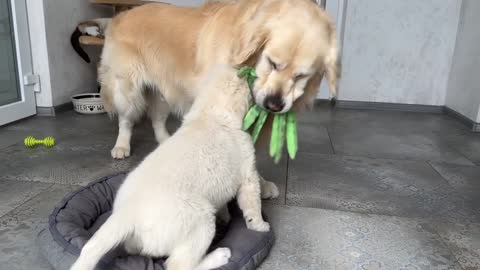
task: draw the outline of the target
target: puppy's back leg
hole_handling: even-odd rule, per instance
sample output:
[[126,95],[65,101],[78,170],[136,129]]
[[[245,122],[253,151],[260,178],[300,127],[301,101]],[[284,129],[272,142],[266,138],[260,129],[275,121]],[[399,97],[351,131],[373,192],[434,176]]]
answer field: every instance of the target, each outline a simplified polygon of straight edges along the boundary
[[71,270],[93,270],[101,257],[124,240],[130,232],[130,225],[120,218],[119,218],[114,214],[107,219],[107,220],[94,235],[84,246],[79,257],[76,262],[72,265]]
[[215,232],[215,219],[214,215],[210,215],[204,219],[203,219],[197,223],[182,243],[175,247],[166,262],[166,270],[208,270],[217,268],[227,263],[231,255],[229,248],[219,248],[206,256],[205,255],[213,239]]
[[195,270],[205,270],[216,269],[228,263],[229,260],[231,256],[231,250],[228,248],[217,248],[206,256],[204,258],[200,264]]
[[142,85],[136,82],[132,82],[127,78],[116,76],[114,80],[113,99],[113,103],[118,114],[119,130],[118,136],[114,147],[111,151],[112,157],[116,159],[122,159],[130,156],[130,141],[134,124],[145,110],[145,101],[142,90]]

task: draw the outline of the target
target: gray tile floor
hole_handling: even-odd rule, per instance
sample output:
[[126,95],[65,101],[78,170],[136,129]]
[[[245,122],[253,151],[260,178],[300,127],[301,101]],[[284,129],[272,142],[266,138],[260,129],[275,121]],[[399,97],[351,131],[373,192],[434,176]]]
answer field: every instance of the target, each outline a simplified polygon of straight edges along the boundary
[[[295,161],[284,160],[275,166],[264,153],[258,153],[259,168],[263,176],[277,183],[281,192],[280,199],[265,202],[265,210],[276,233],[277,241],[269,257],[261,267],[262,270],[284,269],[476,269],[480,268],[480,153],[480,134],[474,134],[461,124],[447,116],[435,114],[336,109],[322,106],[302,116],[299,127],[300,151]],[[47,217],[54,206],[65,194],[103,176],[132,168],[156,145],[152,131],[147,122],[140,124],[134,133],[132,158],[122,161],[111,160],[109,152],[116,135],[116,123],[104,115],[88,116],[67,112],[52,118],[31,118],[0,128],[0,269],[50,269],[48,263],[41,257],[35,244],[35,236],[46,224]],[[51,149],[39,148],[27,149],[22,145],[23,138],[29,135],[40,137],[50,135],[56,137],[58,145]],[[170,119],[167,125],[172,132],[179,126],[178,120]]]

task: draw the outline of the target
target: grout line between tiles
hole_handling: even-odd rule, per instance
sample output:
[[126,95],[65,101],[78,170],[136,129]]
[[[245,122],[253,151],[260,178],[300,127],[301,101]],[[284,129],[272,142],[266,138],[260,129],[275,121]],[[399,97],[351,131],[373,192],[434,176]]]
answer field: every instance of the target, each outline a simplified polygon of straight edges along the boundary
[[[55,184],[52,184],[34,196],[28,199],[22,203],[12,209],[6,213],[0,216],[0,220],[1,219],[6,216],[10,213],[14,211],[20,207],[24,205],[38,196],[44,192],[52,188]],[[29,181],[24,181],[20,180],[18,181],[27,182],[31,182]]]
[[434,234],[437,235],[437,236],[441,243],[443,243],[447,250],[452,254],[455,261],[461,268],[461,269],[465,269],[458,259],[456,254],[450,247],[448,243],[449,242],[444,241],[443,237],[440,234],[432,223],[436,221],[429,221],[427,220],[428,225],[432,226],[430,228],[432,231],[433,229]]
[[330,134],[329,128],[327,127],[325,127],[327,132],[327,135],[329,138],[330,143],[333,155],[337,154],[336,153],[333,143],[332,136]]
[[439,177],[444,180],[444,182],[454,190],[456,191],[455,187],[453,187],[447,179],[431,164],[431,161],[425,161],[425,162]]
[[47,184],[60,185],[78,187],[83,187],[87,185],[89,183],[85,184],[81,184],[63,183],[59,183],[46,180],[34,180],[36,181],[30,180],[22,180],[14,179],[16,180],[5,178],[0,178],[0,182],[1,180],[6,181],[22,182],[29,183],[38,183]]
[[460,166],[468,166],[472,167],[478,165],[473,165],[457,163],[452,163],[444,161],[427,160],[423,159],[414,159],[386,157],[382,156],[383,157],[364,154],[360,154],[338,153],[334,153],[336,154],[328,153],[313,152],[305,151],[300,151],[299,149],[299,153],[303,154],[320,156],[335,157],[335,156],[340,157],[362,158],[378,160],[390,161],[403,162],[436,162],[443,163]]
[[290,159],[287,158],[286,167],[285,183],[284,200],[284,204],[282,205],[287,205],[287,199],[288,185],[289,175]]

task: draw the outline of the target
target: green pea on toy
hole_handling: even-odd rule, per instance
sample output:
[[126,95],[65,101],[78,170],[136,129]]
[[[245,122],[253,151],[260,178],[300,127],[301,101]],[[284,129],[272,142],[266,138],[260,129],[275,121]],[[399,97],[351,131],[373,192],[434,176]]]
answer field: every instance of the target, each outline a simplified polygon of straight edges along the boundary
[[[269,151],[270,157],[272,157],[275,163],[279,162],[281,158],[284,146],[286,140],[288,156],[292,159],[294,159],[298,150],[298,143],[296,121],[296,117],[295,112],[290,111],[282,114],[274,114],[273,124]],[[253,126],[252,137],[254,143],[256,142],[269,113],[259,105],[254,105],[247,113],[244,119],[242,128],[246,131]],[[253,85],[257,77],[256,74],[255,69],[251,67],[241,67],[238,72],[238,76],[241,78],[246,78],[248,84],[251,90],[253,89]]]

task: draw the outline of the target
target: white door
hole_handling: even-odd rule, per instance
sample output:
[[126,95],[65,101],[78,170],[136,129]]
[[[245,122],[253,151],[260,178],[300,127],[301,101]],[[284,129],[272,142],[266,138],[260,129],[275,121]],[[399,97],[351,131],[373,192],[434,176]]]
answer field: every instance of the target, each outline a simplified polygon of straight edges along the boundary
[[29,35],[25,0],[0,0],[0,125],[1,125],[36,114],[35,99],[33,85],[36,77],[32,75],[32,66]]

